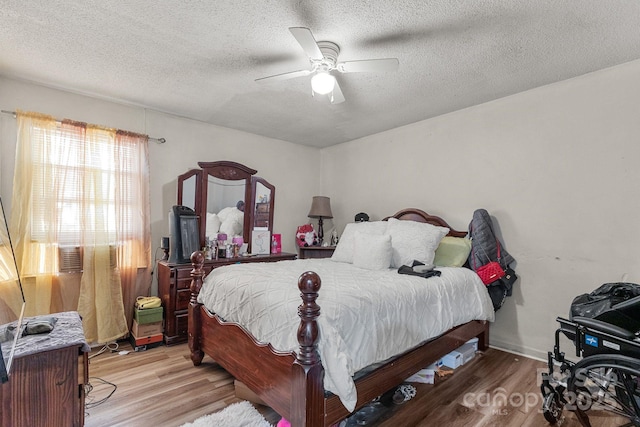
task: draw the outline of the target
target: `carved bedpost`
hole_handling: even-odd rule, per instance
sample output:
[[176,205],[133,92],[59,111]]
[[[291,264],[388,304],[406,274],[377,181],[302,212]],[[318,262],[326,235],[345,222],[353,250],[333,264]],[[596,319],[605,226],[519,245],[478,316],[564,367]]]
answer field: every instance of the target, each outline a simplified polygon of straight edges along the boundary
[[316,302],[321,284],[320,277],[314,272],[307,271],[301,275],[298,282],[298,286],[301,292],[302,303],[298,309],[300,324],[297,334],[300,349],[292,368],[292,396],[290,422],[294,427],[313,427],[324,426],[324,371],[321,364],[317,346],[319,335],[317,319],[320,314],[320,308]]
[[318,332],[318,328],[317,319],[320,313],[320,308],[316,302],[321,285],[321,281],[318,275],[314,272],[309,271],[302,274],[299,279],[298,284],[303,302],[298,309],[298,314],[301,319],[297,334],[300,350],[298,357],[299,362],[304,365],[312,365],[319,362],[319,355],[317,350]]
[[196,251],[191,256],[193,268],[191,272],[192,280],[190,287],[190,298],[188,310],[188,343],[191,354],[191,360],[195,366],[199,366],[205,354],[201,349],[201,313],[200,308],[201,304],[197,302],[198,295],[201,289],[205,272],[203,267],[205,258],[201,251]]

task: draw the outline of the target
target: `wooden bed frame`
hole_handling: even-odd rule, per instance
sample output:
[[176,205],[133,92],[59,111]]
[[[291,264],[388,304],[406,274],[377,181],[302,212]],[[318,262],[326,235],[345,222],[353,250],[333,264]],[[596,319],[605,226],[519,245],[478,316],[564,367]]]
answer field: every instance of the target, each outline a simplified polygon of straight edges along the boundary
[[[195,252],[191,258],[193,264],[188,323],[188,339],[192,362],[198,367],[206,353],[238,380],[242,382],[280,415],[290,421],[293,427],[329,427],[350,415],[336,395],[326,393],[323,387],[324,371],[317,351],[318,327],[316,320],[321,313],[316,301],[321,285],[321,280],[315,272],[302,273],[298,282],[302,303],[299,307],[300,325],[297,333],[300,346],[299,354],[277,351],[269,344],[258,343],[244,328],[235,323],[224,322],[197,302],[197,297],[202,285],[205,274],[203,267],[204,257],[201,252]],[[485,321],[471,321],[452,329],[440,336],[396,357],[356,380],[357,396],[356,410],[380,395],[398,385],[422,368],[429,365],[474,337],[479,337],[479,350],[487,350],[489,342],[489,323]],[[404,209],[391,217],[400,219],[424,222],[449,228],[451,236],[462,237],[468,233],[454,230],[440,217],[430,215],[420,209]]]

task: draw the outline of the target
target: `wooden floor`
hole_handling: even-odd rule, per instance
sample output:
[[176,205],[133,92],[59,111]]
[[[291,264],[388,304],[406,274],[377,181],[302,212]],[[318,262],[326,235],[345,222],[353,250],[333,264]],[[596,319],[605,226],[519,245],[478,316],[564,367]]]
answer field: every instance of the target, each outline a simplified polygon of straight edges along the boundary
[[[193,367],[186,344],[168,347],[162,346],[120,356],[119,351],[132,349],[128,343],[122,343],[116,352],[105,352],[90,359],[89,372],[92,389],[88,395],[85,425],[89,427],[116,426],[139,427],[175,427],[194,420],[203,415],[215,412],[236,401],[232,377],[206,355],[201,367]],[[416,384],[417,396],[402,405],[394,405],[374,424],[367,424],[374,427],[449,426],[548,426],[540,411],[541,398],[537,381],[544,363],[490,348],[486,353],[479,354],[469,363],[455,370],[452,375],[434,385]],[[257,409],[275,426],[280,417],[268,408],[256,404]],[[580,425],[573,414],[565,411],[566,417],[560,425],[564,427],[576,427]],[[605,420],[592,421],[593,425],[605,426]],[[105,400],[114,387],[104,381],[114,384],[118,388]]]

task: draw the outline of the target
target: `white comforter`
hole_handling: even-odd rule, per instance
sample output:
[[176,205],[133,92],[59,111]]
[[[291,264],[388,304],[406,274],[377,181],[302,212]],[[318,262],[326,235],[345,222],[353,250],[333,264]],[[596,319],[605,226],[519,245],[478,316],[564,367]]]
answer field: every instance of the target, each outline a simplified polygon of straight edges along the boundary
[[442,273],[440,277],[425,278],[398,274],[396,270],[374,271],[361,269],[346,263],[335,262],[329,259],[308,259],[273,263],[236,264],[215,269],[206,278],[197,300],[225,320],[240,323],[259,341],[270,344],[277,350],[298,352],[297,330],[300,320],[297,313],[301,300],[297,282],[303,272],[311,270],[319,274],[321,281],[318,301],[321,311],[318,320],[320,335],[318,347],[325,373],[324,388],[338,395],[347,410],[353,411],[357,400],[355,385],[352,378],[355,372],[374,363],[380,362],[441,334],[453,327],[474,320],[494,320],[494,311],[485,286],[474,272],[465,268],[438,268]]

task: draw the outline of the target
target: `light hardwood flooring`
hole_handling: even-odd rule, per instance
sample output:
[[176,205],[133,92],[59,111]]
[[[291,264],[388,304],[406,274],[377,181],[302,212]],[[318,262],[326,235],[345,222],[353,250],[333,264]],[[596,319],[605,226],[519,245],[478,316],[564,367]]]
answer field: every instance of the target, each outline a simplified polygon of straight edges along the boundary
[[[200,367],[194,367],[190,361],[188,347],[184,344],[168,347],[162,346],[120,356],[119,351],[132,349],[125,341],[116,352],[105,352],[90,359],[89,373],[92,389],[88,396],[85,423],[87,427],[125,426],[130,427],[175,427],[194,420],[203,415],[215,412],[236,401],[232,377],[207,356]],[[493,349],[489,349],[458,369],[450,376],[434,385],[416,384],[417,394],[412,400],[400,405],[393,405],[372,427],[450,426],[548,426],[540,411],[541,398],[537,379],[545,363]],[[261,405],[254,405],[274,426],[280,418],[275,412]],[[580,425],[574,415],[565,411],[566,419],[561,423],[562,427],[576,427]],[[113,383],[118,387],[108,399],[103,400],[114,388],[103,381]],[[592,425],[604,426],[606,419],[600,419]]]

